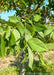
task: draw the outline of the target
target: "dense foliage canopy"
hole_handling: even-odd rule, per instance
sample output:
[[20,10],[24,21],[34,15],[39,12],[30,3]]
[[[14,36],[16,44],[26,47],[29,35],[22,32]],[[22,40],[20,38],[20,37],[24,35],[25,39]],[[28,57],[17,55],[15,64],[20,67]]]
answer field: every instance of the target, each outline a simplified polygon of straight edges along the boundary
[[[21,63],[27,62],[26,61],[26,60],[29,55],[29,67],[32,68],[33,62],[33,55],[37,52],[38,55],[40,60],[42,63],[43,64],[44,64],[42,54],[43,51],[47,51],[47,49],[44,43],[50,42],[54,42],[54,28],[53,24],[52,26],[48,24],[51,24],[54,20],[54,14],[51,12],[54,11],[54,0],[48,0],[48,4],[44,4],[46,3],[44,1],[46,0],[0,0],[0,12],[4,11],[15,10],[16,12],[15,16],[9,16],[9,21],[2,20],[0,17],[0,56],[3,57],[7,54],[7,56],[10,52],[14,54],[15,55],[19,54],[18,55],[18,57],[17,58],[24,53],[24,58]],[[49,20],[47,24],[46,25],[46,21],[47,19],[45,18],[49,18]]]

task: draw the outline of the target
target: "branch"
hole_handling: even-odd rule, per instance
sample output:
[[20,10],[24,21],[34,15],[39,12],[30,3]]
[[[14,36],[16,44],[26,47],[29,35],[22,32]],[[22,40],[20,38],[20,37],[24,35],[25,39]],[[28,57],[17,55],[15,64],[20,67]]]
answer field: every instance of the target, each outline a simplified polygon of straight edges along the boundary
[[0,9],[2,7],[4,3],[4,1],[1,2],[1,3]]
[[41,3],[37,3],[39,4],[35,10],[35,11],[39,10],[37,9],[40,8]]
[[39,6],[34,10],[37,11],[40,6]]
[[43,21],[48,13],[48,11],[46,10],[43,17],[42,17],[41,21]]
[[11,4],[14,8],[14,10],[16,10],[18,14],[18,16],[19,14],[21,18],[21,13],[20,15],[19,10],[16,9],[15,4],[16,3],[11,3]]

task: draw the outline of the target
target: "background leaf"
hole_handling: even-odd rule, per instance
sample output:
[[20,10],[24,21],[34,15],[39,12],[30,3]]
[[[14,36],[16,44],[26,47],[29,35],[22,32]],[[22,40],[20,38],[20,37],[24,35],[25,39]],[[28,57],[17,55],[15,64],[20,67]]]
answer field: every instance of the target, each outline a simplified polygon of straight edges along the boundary
[[5,56],[5,43],[4,39],[0,34],[0,55],[3,59]]
[[37,14],[34,14],[33,19],[36,23],[37,22],[41,19],[41,16]]
[[14,34],[11,32],[10,40],[9,41],[9,45],[11,46],[15,45],[16,42]]
[[28,47],[29,59],[29,66],[32,70],[33,60],[33,55],[32,50]]
[[14,35],[16,41],[20,38],[20,34],[17,29],[14,29],[12,32]]
[[18,17],[14,16],[9,16],[10,23],[11,22],[16,23],[20,21],[20,19]]

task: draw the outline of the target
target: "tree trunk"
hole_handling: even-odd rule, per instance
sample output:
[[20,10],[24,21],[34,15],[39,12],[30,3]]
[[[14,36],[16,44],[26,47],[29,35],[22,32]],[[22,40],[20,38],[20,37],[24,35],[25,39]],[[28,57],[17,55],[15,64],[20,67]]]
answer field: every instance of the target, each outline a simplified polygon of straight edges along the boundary
[[25,63],[22,63],[21,66],[21,75],[25,75]]
[[[25,75],[25,63],[21,63],[21,75]],[[25,53],[22,53],[21,60],[21,62],[24,58]]]

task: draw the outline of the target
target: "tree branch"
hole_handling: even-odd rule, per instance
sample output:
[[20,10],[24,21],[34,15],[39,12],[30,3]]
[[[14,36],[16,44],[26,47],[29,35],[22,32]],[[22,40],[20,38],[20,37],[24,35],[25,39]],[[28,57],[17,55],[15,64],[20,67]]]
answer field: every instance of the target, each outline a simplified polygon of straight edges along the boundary
[[46,10],[43,17],[42,17],[41,21],[43,21],[48,13],[48,11]]
[[14,8],[14,10],[16,10],[18,15],[21,17],[21,13],[20,15],[19,10],[16,9],[15,4],[16,3],[11,3],[11,4]]

